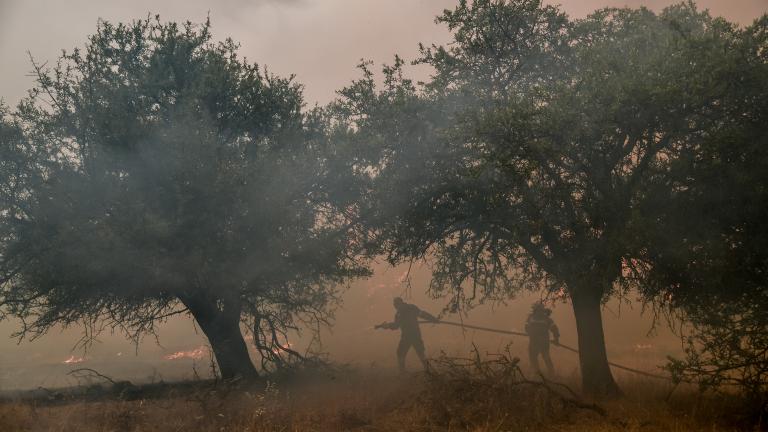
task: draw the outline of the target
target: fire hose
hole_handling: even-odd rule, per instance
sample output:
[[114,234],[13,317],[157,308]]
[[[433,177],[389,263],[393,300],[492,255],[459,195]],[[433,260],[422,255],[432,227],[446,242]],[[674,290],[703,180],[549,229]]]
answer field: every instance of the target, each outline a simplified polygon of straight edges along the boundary
[[[420,324],[442,324],[460,327],[464,329],[471,329],[495,333],[505,334],[517,336],[523,336],[528,337],[527,333],[490,328],[449,321],[437,320],[439,321],[419,321]],[[667,380],[672,380],[672,378],[668,376],[653,373],[632,368],[618,364],[609,361],[608,364],[613,367],[619,369],[648,377],[653,378]],[[580,353],[577,349],[561,343],[553,341],[553,345],[575,353]]]

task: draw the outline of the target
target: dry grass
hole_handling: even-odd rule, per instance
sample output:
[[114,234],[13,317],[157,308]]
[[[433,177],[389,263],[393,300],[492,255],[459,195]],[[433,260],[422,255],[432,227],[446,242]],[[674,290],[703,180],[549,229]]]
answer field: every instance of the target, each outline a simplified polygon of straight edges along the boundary
[[490,359],[439,359],[435,364],[435,373],[398,376],[388,371],[376,370],[306,374],[272,384],[261,383],[249,389],[206,385],[168,387],[162,395],[157,391],[147,398],[130,401],[113,399],[89,400],[83,397],[56,401],[8,401],[0,404],[0,431],[205,431],[526,431],[717,431],[746,430],[747,423],[738,423],[736,399],[732,397],[702,397],[692,389],[679,389],[667,400],[670,388],[657,382],[636,380],[621,382],[627,397],[617,401],[597,403],[605,410],[604,414],[590,407],[591,402],[577,399],[562,386],[529,381],[521,377],[513,359],[504,356]]

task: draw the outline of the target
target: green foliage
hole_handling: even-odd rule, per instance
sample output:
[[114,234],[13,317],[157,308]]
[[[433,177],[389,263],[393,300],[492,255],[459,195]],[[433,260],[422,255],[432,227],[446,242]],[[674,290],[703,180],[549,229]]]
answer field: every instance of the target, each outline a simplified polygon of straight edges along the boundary
[[[401,76],[401,61],[385,71],[386,89],[377,93],[371,72],[342,92],[342,106],[356,106],[355,116],[343,111],[362,141],[382,150],[369,155],[380,203],[402,217],[377,219],[386,232],[384,246],[393,261],[425,256],[429,250],[437,251],[436,291],[455,290],[467,279],[484,286],[483,296],[498,292],[500,287],[493,284],[514,274],[528,274],[538,281],[543,271],[554,277],[550,289],[598,282],[598,291],[609,296],[617,281],[631,281],[622,268],[643,253],[634,241],[654,215],[638,214],[643,203],[651,199],[647,185],[650,179],[665,175],[675,158],[697,149],[706,133],[732,114],[717,103],[733,89],[729,79],[736,68],[749,67],[750,57],[731,53],[742,34],[727,22],[712,19],[689,4],[673,7],[658,16],[645,9],[603,9],[583,20],[570,21],[555,8],[531,1],[460,3],[459,7],[437,18],[455,32],[452,46],[424,49],[420,61],[436,68],[435,78],[420,89]],[[502,286],[515,291],[521,280],[509,279]]]
[[669,367],[679,378],[698,382],[705,388],[716,387],[723,383],[737,384],[758,406],[758,414],[764,414],[768,393],[766,386],[768,341],[765,336],[768,327],[767,296],[768,252],[765,247],[768,236],[768,179],[765,168],[768,164],[768,135],[765,125],[768,120],[768,65],[765,54],[768,47],[768,16],[764,16],[752,25],[740,31],[738,42],[728,55],[746,59],[730,70],[726,93],[718,102],[728,113],[727,119],[708,131],[702,144],[696,151],[683,154],[670,169],[672,188],[653,183],[654,205],[664,209],[651,232],[647,246],[655,270],[643,287],[644,293],[666,307],[665,311],[687,322],[690,326],[684,334],[686,357],[672,360]]
[[[676,380],[698,383],[703,389],[718,389],[724,384],[735,384],[749,396],[764,403],[768,402],[768,381],[765,376],[768,372],[768,338],[765,331],[766,325],[765,309],[766,305],[766,294],[762,292],[762,297],[746,296],[741,302],[723,301],[717,297],[704,307],[699,301],[700,315],[692,314],[691,328],[684,340],[686,357],[682,359],[671,358],[667,366]],[[697,310],[689,306],[686,310],[690,313]]]
[[723,292],[715,294],[710,290],[676,309],[686,322],[682,336],[685,355],[679,358],[671,357],[665,367],[676,382],[696,383],[702,392],[713,391],[727,394],[736,390],[741,400],[737,413],[752,424],[761,424],[768,410],[768,320],[766,313],[768,305],[768,291],[764,288],[755,290],[730,284],[724,287]]
[[572,26],[566,15],[554,6],[544,5],[539,0],[511,1],[483,0],[470,2],[460,0],[455,10],[447,10],[435,20],[447,26],[453,33],[453,43],[447,47],[433,45],[430,49],[420,44],[422,57],[416,62],[433,66],[436,72],[427,87],[438,92],[443,92],[447,89],[458,92],[478,104],[491,103],[511,97],[530,94],[530,89],[538,87],[547,79],[558,75],[569,50],[569,39]]
[[[2,244],[2,270],[17,273],[2,284],[2,305],[26,322],[22,334],[38,335],[59,324],[87,323],[88,339],[105,326],[121,329],[136,338],[153,331],[156,323],[169,315],[190,311],[198,321],[222,314],[247,323],[264,358],[277,362],[286,351],[284,335],[299,319],[316,324],[329,321],[339,282],[367,273],[354,259],[351,187],[341,190],[343,172],[334,171],[332,150],[319,113],[302,114],[302,87],[290,78],[280,78],[240,58],[233,40],[212,43],[208,21],[204,25],[161,23],[158,18],[117,25],[102,21],[84,49],[65,53],[51,70],[37,65],[38,84],[20,106],[15,120],[27,129],[28,146],[40,155],[21,148],[15,153],[34,162],[23,170],[38,179],[26,193],[16,197],[17,222]],[[195,311],[192,304],[213,309],[206,312]]]

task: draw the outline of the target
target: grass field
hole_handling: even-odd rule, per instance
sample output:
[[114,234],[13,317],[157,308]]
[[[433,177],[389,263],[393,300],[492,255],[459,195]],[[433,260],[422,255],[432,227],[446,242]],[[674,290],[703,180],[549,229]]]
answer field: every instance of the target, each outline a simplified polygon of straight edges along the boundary
[[742,417],[744,410],[735,396],[703,394],[690,387],[672,388],[671,384],[652,380],[624,380],[619,382],[626,396],[614,401],[588,401],[569,390],[576,385],[571,377],[564,379],[569,388],[557,383],[529,380],[522,376],[513,359],[502,357],[492,359],[437,359],[432,373],[415,373],[399,376],[392,371],[373,368],[362,370],[343,369],[305,372],[248,385],[227,385],[205,381],[171,384],[156,384],[128,391],[96,386],[52,393],[31,399],[10,399],[0,403],[0,431],[382,431],[722,431],[759,429],[759,419]]

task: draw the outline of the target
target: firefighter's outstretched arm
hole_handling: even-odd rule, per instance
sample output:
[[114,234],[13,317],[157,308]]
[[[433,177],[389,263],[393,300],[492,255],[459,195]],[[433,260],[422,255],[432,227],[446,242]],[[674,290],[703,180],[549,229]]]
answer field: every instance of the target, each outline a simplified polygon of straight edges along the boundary
[[427,312],[420,310],[419,313],[419,317],[428,321],[434,322],[438,322],[440,320],[434,316]]
[[399,328],[399,324],[396,322],[385,322],[374,326],[375,329],[383,329],[394,330]]

